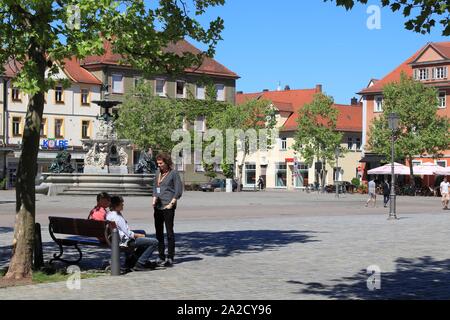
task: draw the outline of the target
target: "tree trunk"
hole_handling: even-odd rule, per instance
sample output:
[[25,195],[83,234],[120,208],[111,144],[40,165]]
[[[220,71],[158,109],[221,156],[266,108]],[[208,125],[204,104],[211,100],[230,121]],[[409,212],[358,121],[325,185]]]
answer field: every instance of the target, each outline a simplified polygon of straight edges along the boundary
[[[35,179],[37,172],[37,159],[39,147],[40,127],[42,119],[44,104],[44,93],[40,92],[31,96],[28,104],[25,124],[22,142],[22,149],[17,172],[16,195],[16,213],[12,255],[11,261],[5,279],[12,279],[16,280],[27,279],[31,279],[32,271],[33,250],[35,223]],[[43,52],[35,48],[30,50],[30,58],[36,63],[39,79],[43,85],[45,78],[46,60]]]

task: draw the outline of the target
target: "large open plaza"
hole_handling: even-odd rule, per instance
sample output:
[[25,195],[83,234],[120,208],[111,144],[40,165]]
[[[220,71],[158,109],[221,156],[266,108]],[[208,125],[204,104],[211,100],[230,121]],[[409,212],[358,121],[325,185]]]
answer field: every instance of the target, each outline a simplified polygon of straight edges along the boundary
[[[266,191],[262,192],[221,193],[185,192],[179,203],[175,219],[176,251],[174,267],[143,272],[132,272],[116,277],[108,275],[81,281],[81,289],[70,290],[65,282],[4,288],[0,289],[0,299],[239,299],[384,299],[388,298],[427,299],[450,299],[450,234],[449,230],[450,212],[442,209],[439,197],[398,197],[398,220],[387,220],[389,208],[383,208],[382,199],[377,199],[376,208],[364,207],[367,195],[353,194],[342,195],[338,200],[335,195],[301,192]],[[58,251],[48,233],[48,216],[74,217],[85,218],[95,203],[95,195],[79,197],[63,196],[49,197],[38,194],[36,220],[41,224],[45,261]],[[0,190],[0,268],[4,268],[10,259],[15,213],[15,192]],[[153,211],[150,197],[126,197],[123,214],[132,228],[143,229],[154,235]],[[110,257],[110,250],[82,247],[84,257],[80,264],[82,270],[101,269]],[[379,277],[367,272],[369,265],[381,270]],[[367,279],[380,279],[373,283]]]

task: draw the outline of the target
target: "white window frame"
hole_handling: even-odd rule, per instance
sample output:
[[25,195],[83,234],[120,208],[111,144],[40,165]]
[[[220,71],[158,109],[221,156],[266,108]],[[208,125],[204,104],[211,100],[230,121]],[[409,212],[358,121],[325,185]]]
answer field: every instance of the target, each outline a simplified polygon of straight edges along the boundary
[[427,68],[421,68],[419,69],[418,70],[418,80],[422,81],[424,80],[428,80],[429,78],[429,69]]
[[354,150],[354,148],[353,137],[347,137],[347,149],[350,150]]
[[[22,136],[22,129],[21,131],[22,123],[22,117],[18,116],[13,116],[11,121],[12,125],[11,127],[12,131],[12,135],[13,137],[17,137]],[[14,121],[14,119],[18,119],[19,120],[18,122]],[[17,134],[15,130],[15,129],[17,128]],[[17,126],[14,125],[17,124]]]
[[[286,189],[287,187],[287,183],[288,165],[285,163],[287,162],[276,162],[275,165],[275,186],[273,186],[277,189]],[[277,186],[278,172],[285,172],[286,176],[286,185],[284,186]],[[280,168],[280,166],[285,166],[284,170]]]
[[[215,87],[216,93],[216,97],[217,101],[224,101],[226,100],[225,89],[225,85],[223,84],[216,84]],[[219,97],[219,87],[222,87],[222,91],[221,89],[222,94]]]
[[279,145],[280,151],[287,151],[287,137],[281,137],[279,140]]
[[[445,109],[446,107],[446,91],[439,91],[438,96],[439,103],[438,108],[441,109]],[[443,98],[442,96],[441,98],[441,94],[444,94]]]
[[[246,164],[245,162],[244,175],[244,185],[247,187],[253,187],[255,186],[257,182],[256,169],[256,163],[252,162],[247,162]],[[252,172],[254,172],[255,180],[256,181],[252,184],[248,184],[247,181],[247,174],[249,171]],[[249,170],[249,166],[252,166],[251,170],[250,168]],[[253,167],[254,165],[254,169]]]
[[[175,86],[175,92],[176,98],[182,98],[180,99],[186,98],[186,81],[182,80],[177,80]],[[183,92],[180,96],[180,94],[178,94],[178,84],[181,83],[183,84]]]
[[[206,98],[206,87],[203,85],[197,84],[196,87],[196,98],[200,100],[205,100]],[[199,90],[201,90],[202,94],[199,94]]]
[[[167,91],[166,93],[167,87],[167,80],[163,78],[156,78],[155,81],[155,94],[161,97],[166,97],[167,95]],[[164,82],[163,86],[163,90],[162,92],[158,92],[158,81],[162,81]]]
[[437,165],[439,165],[439,163],[444,163],[444,166],[442,167],[447,167],[447,160],[436,160],[435,163]]
[[[62,85],[56,85],[54,91],[54,100],[56,104],[60,104],[64,103],[64,89]],[[58,95],[59,95],[60,100],[57,99]],[[60,88],[60,90],[57,89]]]
[[[86,106],[90,105],[90,89],[86,88],[81,88],[80,91],[80,101],[82,106]],[[86,100],[86,102],[83,102],[83,95],[84,97],[83,91],[87,91]]]
[[412,161],[413,167],[414,167],[422,164],[422,160],[414,160]]
[[[383,96],[379,95],[374,97],[374,113],[379,113],[383,112]],[[378,102],[380,101],[381,99],[381,107]]]
[[[90,139],[91,137],[90,131],[91,125],[91,121],[89,120],[82,120],[81,123],[81,135],[82,139]],[[84,123],[87,122],[86,135],[87,136],[83,136],[83,130],[84,128],[83,123]]]
[[434,69],[434,73],[433,78],[436,79],[445,79],[447,78],[447,74],[448,70],[447,67],[435,67]]
[[[356,149],[357,151],[361,150],[362,145],[361,138],[356,138],[356,143],[355,141]],[[358,148],[358,144],[359,142],[359,146]]]
[[18,102],[22,101],[21,100],[21,93],[19,88],[13,87],[12,89],[12,93],[11,98],[13,102],[19,101]]
[[[119,73],[113,73],[111,76],[111,90],[113,94],[123,94],[124,92],[124,75]],[[121,78],[120,82],[118,81],[115,81],[115,77],[119,77]],[[120,87],[118,87],[114,84],[119,83],[121,84],[120,85]]]

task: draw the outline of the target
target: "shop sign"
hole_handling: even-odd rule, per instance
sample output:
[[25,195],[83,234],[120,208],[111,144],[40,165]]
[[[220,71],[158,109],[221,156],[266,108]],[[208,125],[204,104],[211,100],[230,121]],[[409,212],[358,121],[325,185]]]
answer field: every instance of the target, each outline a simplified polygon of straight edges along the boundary
[[42,143],[41,148],[45,150],[56,150],[54,149],[61,150],[66,150],[68,147],[68,140],[47,139],[46,139],[42,141]]

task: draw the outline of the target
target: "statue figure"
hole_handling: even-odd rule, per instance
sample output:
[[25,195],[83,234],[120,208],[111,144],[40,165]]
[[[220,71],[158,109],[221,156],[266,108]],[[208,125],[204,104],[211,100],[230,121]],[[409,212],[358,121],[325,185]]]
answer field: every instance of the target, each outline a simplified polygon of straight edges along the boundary
[[119,161],[121,166],[127,166],[128,162],[128,155],[125,151],[123,147],[120,147],[118,152],[119,156]]
[[65,150],[58,153],[55,160],[54,160],[49,169],[50,172],[55,173],[72,173],[75,171],[74,170],[70,162],[71,160],[71,154]]
[[156,171],[156,165],[154,160],[153,159],[153,155],[152,150],[150,147],[146,153],[144,150],[141,151],[138,164],[137,164],[135,172],[138,173],[152,173]]
[[87,166],[95,166],[95,160],[96,150],[98,147],[96,142],[86,154],[84,161],[84,165]]

